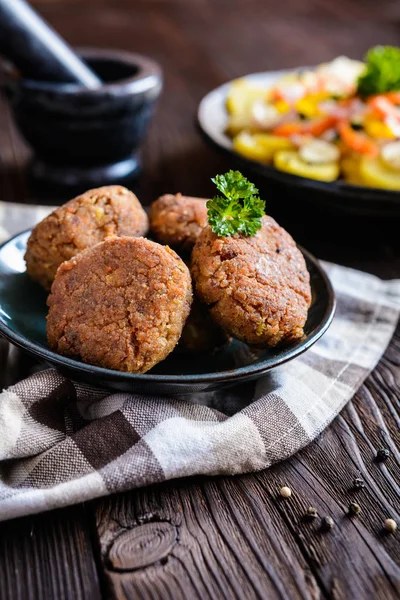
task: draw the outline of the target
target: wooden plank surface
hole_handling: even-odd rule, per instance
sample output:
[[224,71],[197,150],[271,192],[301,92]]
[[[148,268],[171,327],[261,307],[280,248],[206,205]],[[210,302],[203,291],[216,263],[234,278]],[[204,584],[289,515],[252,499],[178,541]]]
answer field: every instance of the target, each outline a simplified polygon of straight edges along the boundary
[[[263,473],[233,478],[199,478],[173,482],[100,500],[86,505],[0,525],[0,599],[130,598],[222,598],[341,599],[400,598],[400,537],[382,534],[382,523],[389,515],[400,520],[399,476],[400,472],[400,329],[381,362],[340,417],[315,442],[292,459]],[[400,43],[400,10],[397,2],[307,0],[303,2],[262,0],[134,0],[41,0],[35,3],[44,16],[74,45],[115,47],[147,53],[162,64],[167,84],[144,147],[144,174],[135,189],[145,204],[161,193],[178,191],[203,196],[211,192],[209,177],[230,167],[229,161],[207,147],[197,132],[194,117],[198,101],[210,89],[231,78],[253,71],[315,63],[342,53],[359,58],[373,43]],[[399,224],[329,216],[323,210],[297,203],[295,198],[276,196],[263,188],[271,211],[303,244],[319,256],[368,270],[386,277],[400,277]],[[17,134],[4,101],[0,107],[0,198],[11,201],[32,202],[38,197],[27,184],[25,167],[29,152]],[[308,505],[316,506],[320,514],[332,516],[336,525],[330,533],[321,533],[315,524],[301,519]],[[11,371],[2,352],[2,386],[23,375],[30,365],[16,355]],[[375,451],[382,446],[390,449],[391,457],[385,464],[374,461]],[[346,517],[347,505],[354,499],[363,507],[360,517]],[[278,500],[277,491],[285,483],[295,491],[290,501]],[[352,480],[361,474],[367,486],[361,491],[352,490]]]
[[65,511],[58,511],[33,517],[29,517],[0,524],[0,599],[22,599],[26,600],[53,599],[95,600],[101,597],[101,590],[95,562],[89,523],[93,519],[91,507],[78,506]]
[[[398,536],[387,535],[382,530],[383,521],[390,516],[400,521],[399,456],[400,437],[398,411],[400,380],[400,327],[381,363],[350,404],[322,436],[292,459],[267,471],[253,475],[174,482],[100,501],[97,505],[96,516],[102,560],[113,598],[283,598],[287,600],[325,598],[343,599],[398,598],[400,593],[400,545]],[[330,515],[336,524],[331,532],[321,533],[318,523],[305,521],[303,517],[309,505],[316,507],[321,516]],[[173,542],[164,555],[163,534],[156,534],[159,523],[170,524],[174,529]],[[376,450],[383,446],[389,448],[393,457],[385,463],[376,463]],[[278,491],[282,485],[289,485],[295,492],[290,500],[279,499]],[[363,508],[360,517],[348,517],[348,506],[353,500]],[[353,490],[353,479],[362,476],[366,487],[359,491]],[[150,557],[148,566],[135,568],[135,560],[143,560],[143,554]],[[124,544],[124,535],[137,534]],[[116,551],[120,562],[111,560]],[[153,526],[140,533],[149,522]]]

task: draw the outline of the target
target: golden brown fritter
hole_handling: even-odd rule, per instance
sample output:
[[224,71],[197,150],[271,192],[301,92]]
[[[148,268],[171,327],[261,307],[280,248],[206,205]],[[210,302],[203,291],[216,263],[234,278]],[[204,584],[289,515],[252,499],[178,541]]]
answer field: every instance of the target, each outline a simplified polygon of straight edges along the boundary
[[177,349],[180,351],[186,351],[194,354],[199,353],[210,353],[228,343],[230,339],[223,329],[212,319],[208,307],[204,304],[194,295],[193,302],[190,313],[184,327]]
[[201,300],[209,305],[212,316],[229,334],[251,345],[263,347],[289,343],[301,337],[311,299],[310,281],[304,258],[291,236],[269,216],[264,216],[262,220],[262,228],[252,237],[237,235],[230,237],[219,237],[213,233],[210,227],[206,227],[198,239],[192,253],[192,273],[195,283],[196,292]]
[[150,229],[155,238],[161,243],[167,244],[180,251],[190,252],[197,238],[207,223],[207,216],[206,199],[183,196],[180,194],[173,195],[167,194],[162,196],[152,203],[149,215],[150,225]]
[[34,227],[27,244],[27,250],[25,256],[27,271],[31,278],[40,283],[46,290],[50,290],[51,285],[60,264],[74,256],[81,251],[97,244],[109,236],[141,236],[146,234],[148,229],[148,218],[137,197],[124,187],[115,185],[90,190],[59,207]]
[[49,312],[47,323],[47,334],[50,348],[63,355],[80,358],[87,363],[115,370],[140,373],[146,372],[170,353],[177,343],[190,310],[192,299],[192,288],[190,274],[187,267],[174,251],[144,238],[122,237],[113,237],[77,255],[58,269],[48,300]]

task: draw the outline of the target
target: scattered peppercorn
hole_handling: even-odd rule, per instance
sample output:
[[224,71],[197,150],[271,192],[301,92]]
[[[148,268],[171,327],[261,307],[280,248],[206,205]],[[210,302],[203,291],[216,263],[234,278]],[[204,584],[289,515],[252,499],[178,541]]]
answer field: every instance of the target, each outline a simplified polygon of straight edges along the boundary
[[365,483],[364,483],[363,479],[359,478],[355,478],[353,481],[353,485],[354,489],[359,490],[364,488],[365,487]]
[[353,502],[350,502],[348,510],[349,514],[354,515],[359,515],[361,511],[361,507],[357,503]]
[[305,515],[308,520],[313,520],[318,517],[318,512],[316,508],[314,507],[308,507],[307,511]]
[[390,455],[390,451],[386,448],[383,448],[379,449],[376,455],[376,459],[381,462],[381,461],[385,461]]
[[321,525],[321,531],[322,531],[326,532],[331,530],[334,526],[334,522],[332,518],[328,516],[326,516],[322,518]]
[[288,498],[291,496],[292,492],[290,488],[286,486],[285,486],[280,489],[280,495],[284,498]]
[[390,518],[389,518],[385,520],[384,525],[385,530],[391,533],[394,533],[397,529],[397,524],[395,520]]

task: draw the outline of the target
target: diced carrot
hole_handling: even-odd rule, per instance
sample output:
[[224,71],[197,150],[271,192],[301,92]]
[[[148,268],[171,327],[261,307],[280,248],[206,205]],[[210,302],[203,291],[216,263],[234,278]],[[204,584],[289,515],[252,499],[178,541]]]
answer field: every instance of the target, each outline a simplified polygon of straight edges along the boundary
[[358,153],[373,157],[377,156],[379,152],[378,146],[371,140],[366,137],[365,135],[354,130],[347,121],[340,121],[337,126],[337,130],[342,140],[347,147]]
[[319,119],[309,123],[309,128],[308,133],[318,138],[321,134],[335,126],[337,122],[337,118],[332,115]]
[[400,91],[395,91],[391,92],[388,92],[381,94],[376,95],[371,97],[369,100],[371,100],[379,98],[385,98],[395,105],[400,105]]
[[272,88],[270,91],[270,97],[273,102],[282,101],[284,100],[283,96],[279,88]]
[[322,118],[309,121],[289,122],[280,124],[272,130],[272,134],[277,136],[288,137],[298,134],[309,134],[317,137],[329,129],[335,126],[337,121],[337,118],[333,116],[327,116]]
[[367,102],[371,109],[381,118],[385,118],[389,116],[394,116],[398,111],[397,107],[384,95],[378,95],[370,98]]
[[400,92],[390,92],[390,93],[378,95],[372,97],[368,100],[368,104],[379,118],[384,119],[390,117],[400,123],[400,107],[398,106],[400,103]]
[[307,133],[304,122],[286,122],[288,123],[283,123],[279,125],[272,130],[272,134],[283,137],[289,137],[296,134],[300,134]]

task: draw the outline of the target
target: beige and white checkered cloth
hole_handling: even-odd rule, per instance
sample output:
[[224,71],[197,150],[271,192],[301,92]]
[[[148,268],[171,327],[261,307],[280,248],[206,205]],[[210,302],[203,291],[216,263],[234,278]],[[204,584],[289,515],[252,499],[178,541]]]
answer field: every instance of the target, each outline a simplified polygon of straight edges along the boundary
[[[198,474],[235,474],[260,470],[290,456],[318,436],[340,411],[381,357],[395,329],[400,309],[400,281],[384,282],[372,276],[334,265],[325,265],[337,294],[338,308],[333,323],[327,334],[306,353],[242,390],[198,395],[193,401],[119,393],[111,394],[79,385],[66,379],[53,370],[42,371],[4,391],[0,396],[0,520],[77,503],[101,496],[174,478]],[[8,220],[7,233],[12,232]]]

